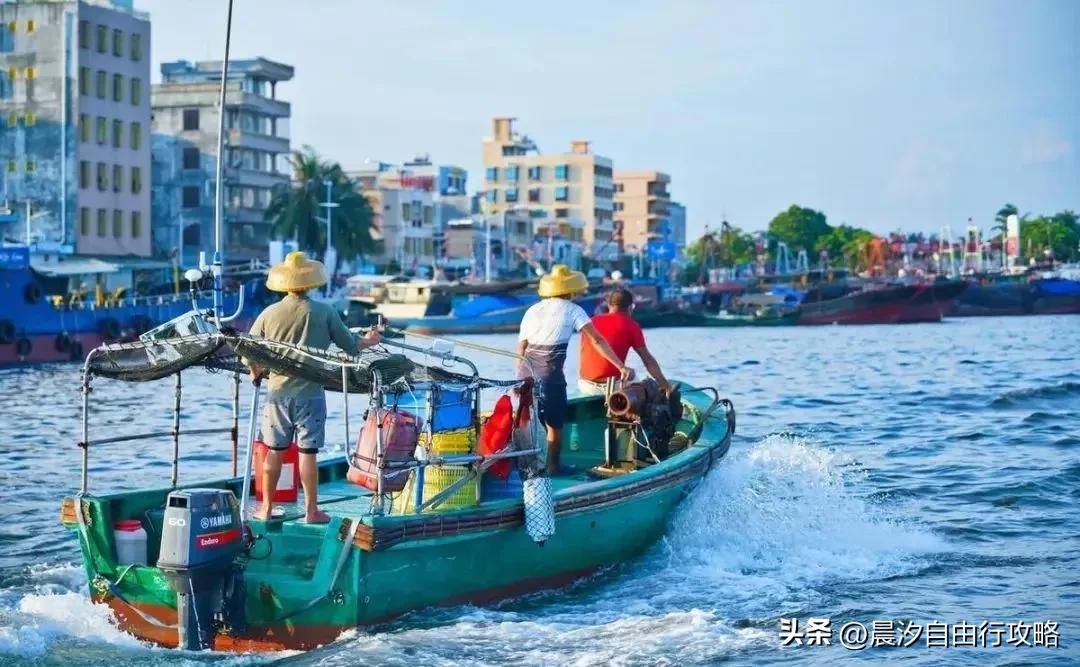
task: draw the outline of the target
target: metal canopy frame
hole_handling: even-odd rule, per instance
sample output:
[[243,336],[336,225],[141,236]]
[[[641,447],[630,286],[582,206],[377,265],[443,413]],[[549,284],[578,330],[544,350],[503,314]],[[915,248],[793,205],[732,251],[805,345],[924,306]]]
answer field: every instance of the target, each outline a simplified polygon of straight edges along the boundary
[[[90,364],[96,356],[125,345],[105,345],[91,350],[84,361],[82,372],[81,440],[78,445],[82,451],[80,495],[88,493],[89,446],[163,438],[172,438],[171,487],[176,488],[179,482],[180,436],[231,434],[233,477],[238,473],[240,372],[234,372],[231,408],[232,423],[229,427],[217,428],[180,429],[180,416],[182,405],[182,368],[174,372],[173,428],[168,431],[126,434],[90,440],[89,402],[94,374]],[[390,463],[385,462],[381,427],[376,435],[378,479],[371,511],[381,515],[387,494],[382,491],[383,473],[402,474],[414,469],[418,472],[418,486],[427,465],[475,465],[477,471],[481,472],[500,460],[538,455],[541,451],[538,446],[527,450],[501,451],[493,455],[466,454]],[[458,346],[512,359],[524,366],[535,381],[536,375],[527,359],[515,353],[465,342],[411,334],[434,342],[428,348],[394,339],[384,339],[381,345],[415,353],[447,363],[459,364],[469,369],[469,384],[476,392],[476,408],[479,413],[480,393],[486,383],[481,377],[475,363],[452,352]],[[342,355],[337,359],[316,353],[321,351],[276,341],[263,341],[294,353],[314,358],[321,362],[336,364],[341,367],[346,439],[349,445],[348,371],[366,368],[360,358]],[[256,385],[253,393],[248,425],[241,507],[245,511],[250,494],[254,448],[257,427],[260,386]],[[385,392],[401,389],[400,381],[386,385],[377,369],[371,369],[372,377],[371,401],[374,409],[383,409]],[[417,512],[439,505],[471,478],[466,477],[423,503],[418,493]],[[534,382],[532,414],[537,415],[541,389],[539,382]],[[432,381],[408,384],[411,389],[429,389],[438,383]],[[539,419],[533,418],[532,423],[534,442],[539,442]],[[492,384],[487,386],[518,386],[523,380],[502,385]],[[449,343],[451,348],[439,347],[439,342]]]

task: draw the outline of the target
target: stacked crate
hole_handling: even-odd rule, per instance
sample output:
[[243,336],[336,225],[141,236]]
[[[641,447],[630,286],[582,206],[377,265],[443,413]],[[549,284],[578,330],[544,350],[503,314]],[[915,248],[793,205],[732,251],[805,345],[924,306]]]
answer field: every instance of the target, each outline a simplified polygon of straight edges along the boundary
[[[420,435],[420,444],[431,458],[473,453],[476,448],[477,437],[475,389],[462,385],[442,384],[433,386],[429,391],[412,393],[399,397],[401,407],[427,415],[427,429]],[[394,512],[401,514],[414,513],[417,507],[440,493],[459,480],[472,474],[469,466],[442,465],[423,467],[410,477],[404,489],[394,500]],[[478,502],[478,480],[474,477],[459,488],[436,507],[424,511],[447,511],[476,506]],[[421,487],[419,503],[417,489]]]

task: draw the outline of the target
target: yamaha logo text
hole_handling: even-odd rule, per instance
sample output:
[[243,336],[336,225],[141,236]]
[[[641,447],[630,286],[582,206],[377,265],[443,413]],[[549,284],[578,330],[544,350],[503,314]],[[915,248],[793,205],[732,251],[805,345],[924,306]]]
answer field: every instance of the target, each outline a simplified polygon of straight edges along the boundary
[[200,525],[202,529],[217,528],[233,525],[232,515],[224,514],[226,515],[220,515],[203,517],[200,521]]

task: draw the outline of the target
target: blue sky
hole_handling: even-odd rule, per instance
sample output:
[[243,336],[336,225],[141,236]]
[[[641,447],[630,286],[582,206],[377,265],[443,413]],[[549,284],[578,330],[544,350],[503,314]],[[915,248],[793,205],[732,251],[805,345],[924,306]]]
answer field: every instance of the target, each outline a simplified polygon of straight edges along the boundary
[[[883,232],[898,229],[933,232],[950,223],[956,234],[971,216],[985,228],[1006,200],[1034,213],[1080,208],[1080,3],[1072,0],[857,2],[563,1],[520,3],[502,1],[412,2],[235,0],[233,57],[263,56],[296,66],[296,79],[278,92],[293,103],[293,145],[309,144],[347,168],[370,158],[399,161],[421,152],[469,169],[472,190],[480,181],[480,142],[495,115],[511,115],[544,151],[566,150],[571,139],[590,139],[596,152],[615,159],[616,168],[658,168],[672,175],[672,196],[686,204],[691,235],[724,218],[747,229],[763,229],[772,216],[794,202],[824,211],[832,224],[844,222]],[[153,18],[153,67],[166,60],[220,58],[226,0],[135,0]]]

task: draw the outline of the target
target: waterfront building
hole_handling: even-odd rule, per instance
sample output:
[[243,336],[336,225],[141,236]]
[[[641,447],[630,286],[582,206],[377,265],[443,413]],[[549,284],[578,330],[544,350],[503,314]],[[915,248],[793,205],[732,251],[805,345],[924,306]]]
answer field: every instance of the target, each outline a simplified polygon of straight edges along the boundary
[[488,263],[486,257],[490,250],[492,277],[528,273],[526,266],[533,258],[531,252],[537,236],[534,219],[526,211],[508,210],[492,215],[477,214],[449,221],[444,232],[445,243],[442,264],[447,267],[471,269],[474,275],[483,275]]
[[493,135],[483,140],[482,154],[485,171],[481,207],[486,214],[499,214],[507,210],[526,210],[538,221],[550,220],[558,227],[560,236],[583,243],[591,255],[598,258],[613,258],[618,251],[613,242],[613,161],[592,152],[588,140],[571,141],[569,153],[541,153],[533,141],[513,129],[514,118],[501,117],[493,119]]
[[435,180],[427,176],[418,176],[401,166],[382,162],[372,162],[359,169],[347,171],[347,175],[356,180],[359,192],[368,199],[374,214],[374,235],[377,248],[374,254],[363,259],[384,269],[393,263],[401,270],[414,271],[434,266],[441,253],[442,232],[439,222],[439,205]]
[[[156,245],[162,252],[181,255],[184,265],[193,262],[199,250],[211,250],[214,243],[215,172],[217,163],[221,61],[188,62],[183,60],[161,64],[162,83],[153,86],[153,213]],[[223,238],[227,263],[267,258],[271,224],[264,218],[274,188],[290,184],[290,104],[278,98],[277,84],[293,79],[294,67],[260,57],[246,60],[230,60],[226,100]]]
[[614,200],[615,218],[621,225],[624,251],[631,254],[643,251],[649,239],[659,239],[670,238],[669,212],[670,196],[669,191],[670,175],[654,170],[617,170],[614,175],[615,189]]
[[131,1],[88,0],[45,2],[18,1],[0,3],[0,168],[3,174],[0,214],[13,223],[4,235],[27,243],[38,253],[95,255],[140,258],[151,256],[150,206],[149,75],[151,26],[147,14],[133,10]]
[[683,252],[686,246],[686,207],[680,203],[673,201],[669,201],[667,205],[668,211],[668,222],[670,233],[670,240],[674,243],[680,254]]
[[[467,170],[458,166],[433,164],[429,155],[423,154],[403,163],[400,167],[406,182],[410,182],[434,193],[436,201],[436,217],[437,223],[435,233],[436,242],[446,229],[450,221],[467,217],[471,211],[471,204],[467,189]],[[437,241],[436,246],[436,255],[440,255],[440,249]]]

